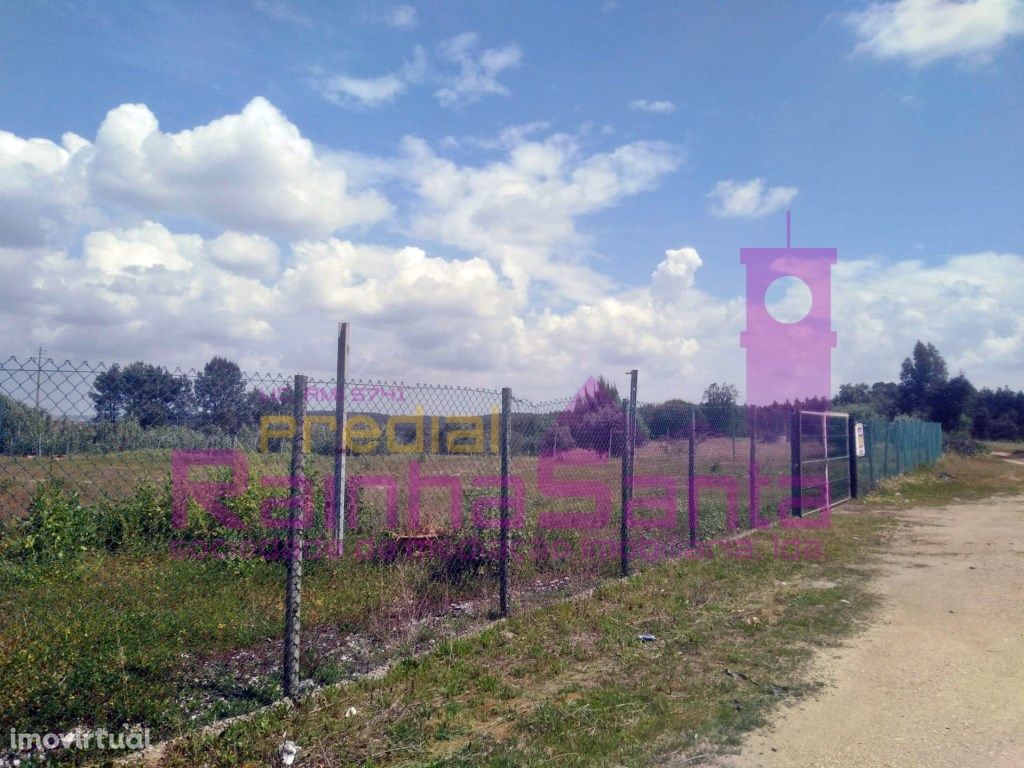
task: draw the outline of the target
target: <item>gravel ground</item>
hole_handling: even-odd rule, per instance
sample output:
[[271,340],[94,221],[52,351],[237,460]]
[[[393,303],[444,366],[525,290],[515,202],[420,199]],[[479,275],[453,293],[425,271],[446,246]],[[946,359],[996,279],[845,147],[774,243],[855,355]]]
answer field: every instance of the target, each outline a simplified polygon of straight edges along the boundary
[[901,527],[875,587],[885,602],[869,628],[842,647],[820,653],[810,674],[827,685],[821,694],[780,710],[771,724],[750,734],[738,755],[718,759],[714,764],[723,768],[1024,768],[1024,497],[1002,498],[935,509],[912,509],[899,512],[907,524]]

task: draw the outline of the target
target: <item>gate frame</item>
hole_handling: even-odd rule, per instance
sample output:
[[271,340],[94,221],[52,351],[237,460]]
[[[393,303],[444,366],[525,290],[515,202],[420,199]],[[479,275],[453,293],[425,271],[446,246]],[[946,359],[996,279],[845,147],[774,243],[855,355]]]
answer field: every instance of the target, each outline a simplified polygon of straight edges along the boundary
[[[841,412],[801,410],[797,409],[792,412],[790,436],[791,443],[792,507],[792,515],[798,517],[829,509],[854,497],[855,470],[852,465],[855,461],[851,451],[850,431],[852,422],[850,414]],[[825,505],[806,511],[803,506],[803,465],[809,463],[824,463],[825,481]],[[822,426],[821,441],[823,449],[823,459],[806,461],[802,458],[803,435],[800,418],[805,415],[822,417]],[[838,500],[831,499],[831,481],[829,477],[829,461],[845,460],[850,467],[848,489],[850,494]],[[842,432],[845,442],[845,454],[841,456],[829,456],[828,445],[828,417],[846,418],[847,423]]]

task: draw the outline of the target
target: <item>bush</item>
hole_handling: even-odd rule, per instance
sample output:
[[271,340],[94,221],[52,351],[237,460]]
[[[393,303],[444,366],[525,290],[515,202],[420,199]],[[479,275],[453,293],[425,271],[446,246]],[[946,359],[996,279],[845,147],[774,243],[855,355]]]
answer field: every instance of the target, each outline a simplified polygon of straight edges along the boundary
[[120,551],[124,550],[141,551],[168,544],[171,531],[171,512],[170,485],[159,491],[145,485],[127,499],[103,502],[89,508],[82,505],[76,491],[67,491],[62,480],[50,479],[38,485],[26,518],[9,522],[4,534],[4,557],[29,564],[39,564],[70,560],[84,552],[92,550]]
[[31,563],[42,563],[72,559],[83,552],[97,545],[97,529],[95,517],[81,505],[77,492],[67,492],[60,480],[50,480],[38,485],[26,519],[14,522],[15,530],[9,540],[8,556]]
[[170,540],[171,497],[170,486],[159,493],[149,486],[144,486],[128,499],[99,505],[96,509],[98,535],[96,545],[109,551],[131,550],[139,551],[166,544]]
[[988,449],[985,444],[971,437],[968,431],[958,431],[943,434],[943,451],[952,452],[967,456],[974,456],[988,453]]

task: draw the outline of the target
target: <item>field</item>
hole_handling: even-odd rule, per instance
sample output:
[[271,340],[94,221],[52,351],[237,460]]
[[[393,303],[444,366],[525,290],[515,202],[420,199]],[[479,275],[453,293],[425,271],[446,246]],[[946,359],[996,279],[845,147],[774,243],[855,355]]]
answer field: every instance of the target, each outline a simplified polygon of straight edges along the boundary
[[[4,688],[3,719],[26,730],[147,724],[160,738],[279,698],[280,633],[283,622],[283,563],[259,561],[171,559],[166,534],[150,540],[126,535],[117,546],[95,546],[46,562],[0,561],[0,685]],[[495,605],[496,583],[492,563],[412,557],[345,559],[307,562],[303,590],[304,653],[302,675],[319,683],[333,682],[426,646],[442,635],[485,620]],[[594,529],[541,531],[537,517],[543,512],[575,516],[593,514],[592,498],[545,498],[539,493],[537,457],[514,457],[511,474],[523,478],[525,522],[513,531],[512,587],[515,612],[543,605],[619,572],[620,461],[615,457],[595,466],[560,466],[556,477],[579,495],[585,482],[603,481],[611,500],[611,517]],[[169,452],[135,452],[45,459],[4,457],[0,466],[5,482],[0,499],[7,518],[23,518],[34,495],[48,489],[47,479],[60,478],[65,489],[48,496],[47,520],[94,514],[151,521],[169,521]],[[473,481],[498,475],[496,456],[349,457],[349,476],[388,475],[398,478],[400,527],[408,529],[409,459],[420,460],[420,474],[459,477],[463,488],[461,533],[494,543],[493,507],[480,507],[474,524],[473,502],[497,492]],[[685,547],[689,536],[686,514],[687,443],[651,442],[636,453],[635,474],[672,478],[678,514],[667,528],[634,528],[634,536]],[[737,490],[739,524],[746,524],[747,441],[718,437],[697,444],[697,474],[733,479]],[[386,508],[383,490],[371,489],[360,492],[357,524],[347,533],[351,552],[359,541],[376,543],[386,534]],[[450,491],[433,487],[423,491],[420,527],[450,537]],[[714,489],[700,495],[700,534],[707,539],[726,532],[725,493]],[[262,475],[286,475],[287,456],[249,455],[251,484]],[[788,468],[788,443],[757,445],[766,473]],[[331,466],[328,457],[310,456],[307,469],[318,490]],[[250,514],[269,491],[255,488],[243,501]],[[778,487],[761,499],[766,515],[783,496]],[[70,490],[78,493],[82,507],[68,506]],[[8,527],[4,544],[11,547],[17,533]],[[190,519],[209,520],[193,507]],[[650,564],[638,558],[633,566],[644,570]],[[131,493],[147,483],[151,491]],[[638,487],[637,498],[652,493]]]
[[[675,560],[625,581],[605,582],[592,596],[522,614],[471,637],[450,639],[429,655],[400,664],[384,676],[326,690],[295,708],[276,707],[219,733],[190,736],[165,752],[161,766],[268,764],[285,737],[298,743],[303,766],[353,765],[454,767],[540,765],[589,766],[692,765],[737,744],[746,731],[763,723],[768,709],[816,690],[804,671],[815,648],[832,648],[859,629],[876,608],[877,598],[868,584],[905,506],[946,504],[1024,490],[1024,468],[991,457],[967,458],[950,454],[935,465],[884,482],[877,495],[841,508],[829,529],[812,532],[824,542],[822,560],[778,557],[773,551],[778,530],[754,534],[755,557],[745,561],[724,557]],[[637,633],[650,633],[652,642],[639,642]]]
[[990,451],[1007,453],[1018,456],[1024,455],[1024,441],[984,441]]

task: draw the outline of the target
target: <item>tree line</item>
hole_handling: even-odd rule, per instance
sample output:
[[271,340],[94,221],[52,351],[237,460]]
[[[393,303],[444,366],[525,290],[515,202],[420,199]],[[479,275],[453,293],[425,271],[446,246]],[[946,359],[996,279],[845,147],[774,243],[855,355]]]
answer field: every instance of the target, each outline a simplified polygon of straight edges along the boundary
[[278,412],[291,402],[291,387],[278,388],[272,396],[255,389],[250,390],[239,365],[225,358],[216,356],[206,363],[193,382],[187,375],[176,374],[161,366],[138,362],[122,367],[116,364],[96,377],[89,396],[95,408],[95,421],[109,423],[136,421],[142,429],[170,426],[186,426],[206,431],[216,431],[236,438],[245,427],[257,427],[263,414]]
[[[194,378],[140,361],[124,366],[115,365],[95,378],[89,397],[96,413],[88,423],[55,418],[49,413],[0,394],[0,453],[11,454],[122,450],[145,448],[233,446],[238,441],[254,445],[262,415],[290,412],[293,398],[290,385],[267,392],[252,386],[236,363],[215,355]],[[950,377],[947,363],[933,344],[919,341],[902,364],[897,382],[851,383],[841,385],[835,398],[777,403],[757,409],[758,433],[765,440],[786,435],[788,415],[795,409],[848,411],[858,419],[910,416],[940,423],[944,431],[981,439],[1024,440],[1024,392],[1006,387],[977,389],[962,372]],[[564,412],[545,414],[514,413],[512,420],[513,452],[533,455],[583,448],[621,456],[627,419],[617,387],[602,378],[594,391],[576,399]],[[709,437],[746,437],[749,433],[748,414],[739,402],[736,386],[716,382],[708,386],[697,403],[678,398],[640,405],[637,412],[637,444],[653,439],[687,437],[693,425],[699,440]]]
[[1014,391],[1006,386],[994,389],[986,387],[977,389],[962,371],[951,377],[945,360],[934,344],[917,341],[910,356],[903,360],[898,382],[857,383],[841,385],[832,405],[866,418],[871,417],[894,418],[903,415],[939,422],[944,432],[962,434],[985,440],[1024,440],[1024,391]]

